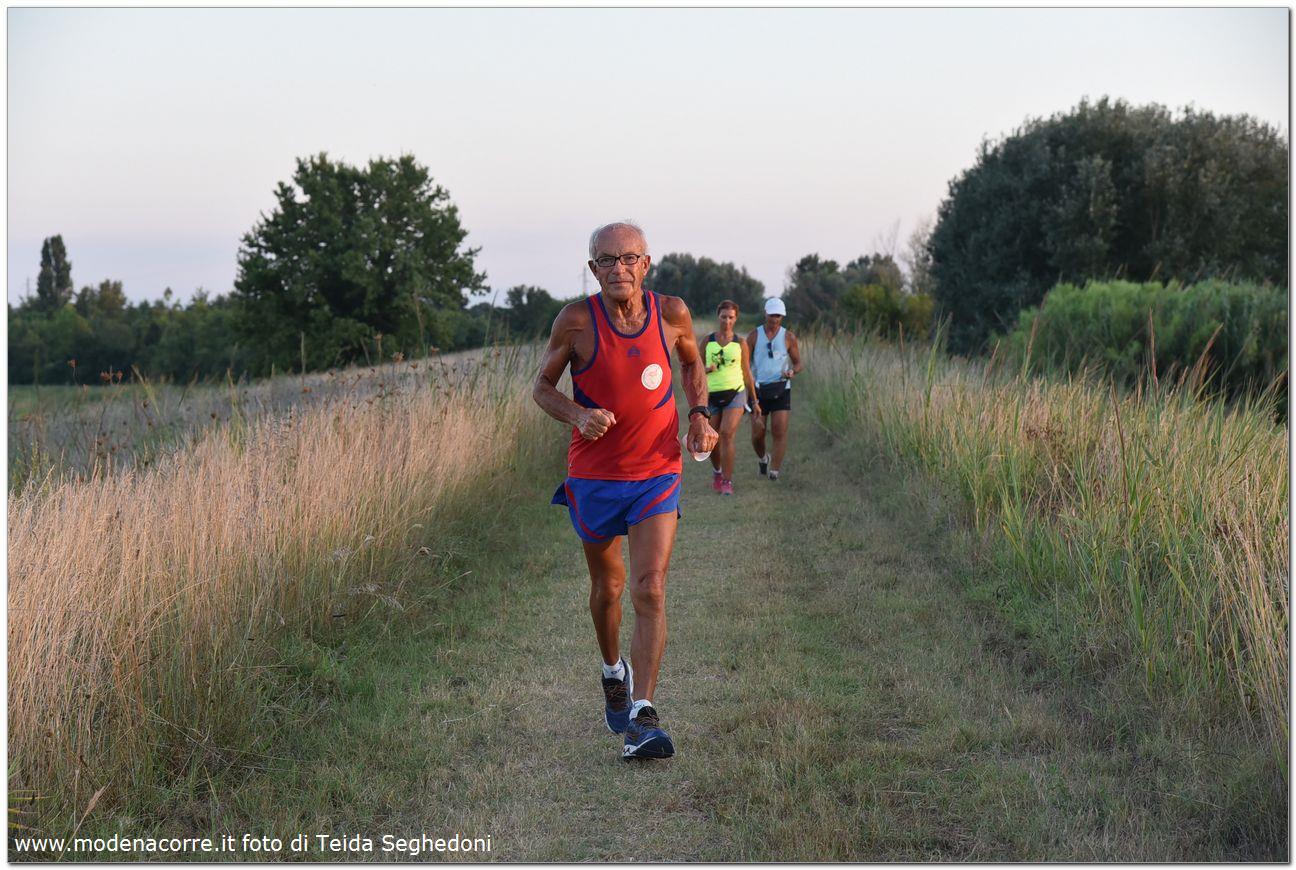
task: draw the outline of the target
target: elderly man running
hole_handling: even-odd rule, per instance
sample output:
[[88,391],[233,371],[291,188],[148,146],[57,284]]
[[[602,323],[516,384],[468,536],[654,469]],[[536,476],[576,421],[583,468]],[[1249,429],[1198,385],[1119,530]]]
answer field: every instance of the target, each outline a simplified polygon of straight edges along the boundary
[[[568,454],[568,477],[555,494],[552,503],[565,505],[582,544],[591,579],[590,608],[602,657],[606,727],[624,735],[624,758],[666,758],[674,754],[674,744],[661,724],[652,700],[666,640],[665,582],[677,526],[681,462],[670,362],[671,349],[677,354],[689,409],[688,450],[698,454],[712,450],[718,437],[708,422],[706,382],[688,308],[682,300],[641,289],[651,262],[645,233],[630,221],[600,226],[590,237],[588,265],[602,288],[597,295],[565,306],[556,317],[532,395],[549,416],[573,427]],[[621,599],[627,578],[620,537],[629,538],[631,598],[636,615],[629,663],[619,653]],[[555,387],[570,365],[574,396],[569,399]]]
[[[752,415],[752,444],[758,458],[758,472],[773,481],[778,481],[786,451],[791,402],[791,378],[803,371],[796,336],[782,326],[786,308],[782,299],[775,297],[766,301],[764,324],[751,331],[746,340],[751,357],[753,375],[756,382],[759,407]],[[773,455],[767,451],[766,433],[768,428],[773,437]]]

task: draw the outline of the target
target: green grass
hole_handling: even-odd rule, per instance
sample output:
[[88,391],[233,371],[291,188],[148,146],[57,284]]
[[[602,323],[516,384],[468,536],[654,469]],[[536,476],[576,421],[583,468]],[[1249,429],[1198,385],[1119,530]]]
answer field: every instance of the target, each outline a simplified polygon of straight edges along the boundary
[[1126,393],[1085,378],[1032,378],[944,358],[933,348],[902,348],[852,339],[817,346],[812,366],[830,375],[814,394],[818,419],[855,450],[873,453],[898,473],[927,475],[955,493],[980,544],[979,579],[968,593],[1004,614],[1024,649],[1073,696],[1092,696],[1086,707],[1107,732],[1149,741],[1153,757],[1188,755],[1195,802],[1212,809],[1219,838],[1240,848],[1285,850],[1288,771],[1288,595],[1286,431],[1261,406],[1198,400],[1179,387]]
[[[421,579],[419,605],[326,634],[285,641],[265,680],[254,751],[212,756],[116,811],[92,814],[81,833],[236,834],[491,835],[491,855],[431,856],[512,861],[918,861],[1141,861],[1286,860],[1286,804],[1272,791],[1268,758],[1235,734],[1186,735],[1175,729],[1173,711],[1126,708],[1099,676],[1075,672],[1047,601],[1019,590],[1020,560],[980,531],[965,492],[897,460],[889,444],[820,428],[805,391],[798,392],[790,456],[778,485],[758,478],[741,429],[736,497],[723,500],[709,490],[708,464],[686,463],[682,521],[668,585],[670,634],[657,701],[681,753],[668,763],[632,765],[619,760],[619,742],[603,728],[585,567],[564,512],[547,502],[561,475],[565,430],[554,423],[492,499],[462,505],[437,550],[447,555]],[[295,859],[334,860],[347,856],[310,852]],[[259,860],[265,855],[231,853],[227,859]],[[627,602],[623,641],[634,621]]]
[[[705,464],[688,463],[683,521],[669,583],[671,633],[657,701],[681,754],[666,764],[630,765],[619,760],[619,743],[602,728],[583,562],[563,511],[546,504],[560,472],[561,433],[554,431],[554,451],[520,474],[498,513],[467,516],[455,528],[445,584],[416,611],[324,638],[285,644],[279,677],[266,685],[266,705],[278,718],[261,756],[145,797],[132,812],[96,820],[95,830],[274,834],[301,832],[491,835],[494,861],[741,860],[1205,860],[1278,858],[1285,853],[1282,820],[1245,764],[1221,780],[1208,752],[1158,729],[1133,732],[1099,692],[1053,670],[1028,628],[1001,617],[986,547],[969,526],[960,499],[850,443],[829,441],[801,407],[784,481],[770,485],[744,456],[735,499],[722,501],[708,490]],[[315,851],[300,858],[337,860]]]

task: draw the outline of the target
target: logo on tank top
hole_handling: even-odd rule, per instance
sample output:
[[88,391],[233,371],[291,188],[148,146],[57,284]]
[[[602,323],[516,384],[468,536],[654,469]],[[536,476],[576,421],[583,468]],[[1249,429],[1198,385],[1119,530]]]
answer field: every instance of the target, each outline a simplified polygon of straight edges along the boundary
[[641,352],[638,347],[631,346],[627,352],[627,357],[637,357],[641,356]]
[[644,387],[649,390],[654,390],[661,384],[663,375],[662,369],[659,364],[654,363],[646,367],[641,374],[641,382]]

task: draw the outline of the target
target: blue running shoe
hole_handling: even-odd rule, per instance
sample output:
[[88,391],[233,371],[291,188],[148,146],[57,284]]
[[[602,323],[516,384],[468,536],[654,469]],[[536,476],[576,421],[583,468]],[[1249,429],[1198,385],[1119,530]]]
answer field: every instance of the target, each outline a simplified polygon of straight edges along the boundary
[[634,718],[630,720],[626,730],[623,757],[627,760],[634,758],[664,759],[674,755],[674,746],[669,736],[660,724],[657,712],[651,705],[644,705]]
[[622,657],[620,660],[625,670],[625,679],[603,678],[602,685],[605,697],[605,722],[611,733],[620,734],[626,731],[632,706],[633,674],[630,663]]

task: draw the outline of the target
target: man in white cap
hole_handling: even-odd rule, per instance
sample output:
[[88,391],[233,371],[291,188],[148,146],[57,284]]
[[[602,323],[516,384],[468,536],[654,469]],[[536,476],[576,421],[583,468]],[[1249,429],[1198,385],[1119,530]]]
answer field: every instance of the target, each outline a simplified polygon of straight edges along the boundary
[[[796,337],[781,325],[787,312],[782,298],[774,297],[765,302],[765,323],[751,332],[746,338],[753,375],[757,388],[759,408],[752,416],[752,445],[759,459],[758,472],[773,481],[778,481],[786,451],[791,402],[791,379],[803,370]],[[773,436],[773,454],[767,451],[766,434],[767,428]]]

